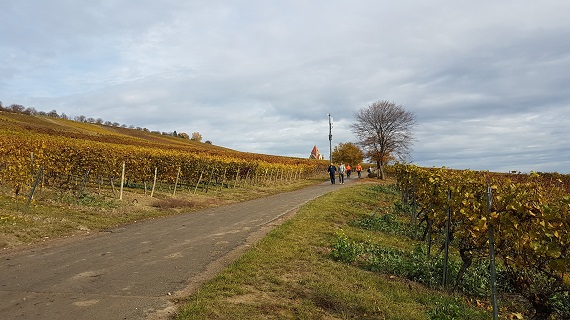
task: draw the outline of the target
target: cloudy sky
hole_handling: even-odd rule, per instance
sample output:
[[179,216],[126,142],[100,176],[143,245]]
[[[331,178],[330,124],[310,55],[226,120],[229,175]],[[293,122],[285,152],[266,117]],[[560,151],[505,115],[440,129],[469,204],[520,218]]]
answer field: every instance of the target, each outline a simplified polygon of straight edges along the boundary
[[499,1],[425,0],[278,1],[260,0],[181,1],[177,0],[98,0],[82,1],[60,0],[1,0],[0,5],[0,100],[4,105],[19,104],[46,112],[54,109],[71,117],[82,115],[163,132],[197,132],[215,144],[243,151],[307,158],[314,144],[328,156],[328,115],[334,116],[333,144],[357,141],[350,129],[356,111],[378,100],[390,100],[417,115],[416,139],[410,159],[421,166],[500,171],[555,171],[570,174],[570,18],[570,0],[507,0]]

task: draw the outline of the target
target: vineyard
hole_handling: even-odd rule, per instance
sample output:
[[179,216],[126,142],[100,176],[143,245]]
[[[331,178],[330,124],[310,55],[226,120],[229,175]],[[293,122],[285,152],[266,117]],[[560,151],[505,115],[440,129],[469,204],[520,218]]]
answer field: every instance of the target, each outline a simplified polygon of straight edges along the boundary
[[12,113],[0,112],[0,185],[5,189],[11,190],[16,197],[30,195],[37,186],[59,190],[69,190],[80,194],[86,187],[107,188],[131,187],[144,188],[145,193],[153,191],[156,185],[168,185],[171,191],[184,187],[189,191],[206,190],[213,188],[226,188],[246,185],[262,185],[277,181],[284,183],[321,174],[326,170],[326,163],[320,161],[240,152],[190,140],[132,129],[77,122],[69,120]]
[[[500,275],[501,281],[508,282],[509,289],[527,299],[535,310],[537,319],[545,319],[556,310],[570,311],[568,295],[570,291],[570,182],[567,175],[549,174],[504,174],[466,170],[457,170],[428,168],[399,164],[394,167],[404,202],[411,207],[410,224],[418,226],[423,232],[418,236],[428,243],[427,255],[433,254],[432,243],[445,243],[445,251],[450,244],[457,250],[463,263],[456,280],[456,287],[461,280],[461,276],[477,258],[484,258],[491,262],[489,269],[494,283],[497,276],[495,261],[502,271]],[[496,285],[493,289],[493,296],[496,300],[497,291]]]
[[261,196],[290,190],[318,182],[326,173],[327,164],[323,161],[240,152],[174,135],[108,125],[81,122],[58,118],[0,111],[0,248],[9,248],[103,230],[148,219],[251,199]]
[[[485,268],[491,280],[493,305],[499,295],[515,294],[525,298],[532,306],[538,319],[546,319],[554,313],[570,315],[570,176],[553,173],[507,174],[438,168],[426,168],[405,164],[397,164],[391,169],[395,176],[408,223],[415,232],[414,238],[425,242],[427,250],[413,254],[427,255],[427,259],[454,251],[461,258],[461,265],[455,276],[454,289],[461,287],[463,275],[479,261],[489,261]],[[0,189],[4,196],[29,205],[36,189],[55,190],[58,195],[70,194],[76,199],[96,190],[105,189],[120,201],[124,189],[152,197],[156,190],[173,197],[177,191],[192,194],[214,190],[269,186],[275,184],[286,184],[326,173],[327,163],[323,161],[247,153],[171,136],[138,130],[0,111]],[[0,212],[0,226],[24,217],[9,218]],[[444,268],[442,286],[453,282]],[[395,224],[387,215],[382,223]],[[384,257],[392,253],[377,250]],[[346,238],[338,242],[344,246]],[[362,225],[372,224],[363,220]]]

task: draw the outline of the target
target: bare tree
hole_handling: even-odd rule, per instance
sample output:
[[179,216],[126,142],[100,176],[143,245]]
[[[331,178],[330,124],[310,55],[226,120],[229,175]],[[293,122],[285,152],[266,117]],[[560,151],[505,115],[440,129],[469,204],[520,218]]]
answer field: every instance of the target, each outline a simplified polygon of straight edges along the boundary
[[54,109],[50,111],[47,114],[48,117],[57,118],[59,118],[59,116],[56,110]]
[[22,113],[26,108],[22,105],[17,104],[13,104],[9,106],[9,110],[15,113]]
[[402,106],[386,100],[382,100],[373,103],[367,107],[355,112],[356,123],[351,125],[352,131],[360,140],[360,144],[366,152],[366,156],[377,163],[377,167],[380,171],[380,178],[385,180],[384,166],[390,160],[395,158],[404,159],[409,155],[410,149],[414,139],[412,130],[416,124],[416,119],[415,114],[405,110]]
[[31,107],[27,107],[24,111],[23,109],[23,113],[29,115],[36,115],[38,112],[35,108]]

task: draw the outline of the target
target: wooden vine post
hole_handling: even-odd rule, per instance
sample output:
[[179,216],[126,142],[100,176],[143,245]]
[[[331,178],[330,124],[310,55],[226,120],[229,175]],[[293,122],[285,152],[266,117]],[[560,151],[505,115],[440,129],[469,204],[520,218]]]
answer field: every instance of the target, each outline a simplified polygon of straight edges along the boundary
[[175,183],[173,191],[173,197],[176,193],[176,191],[179,180],[180,175],[181,171],[181,166],[178,167],[177,175],[175,181]]
[[36,188],[40,178],[43,173],[43,166],[40,166],[40,168],[36,177],[35,181],[34,181],[31,189],[30,192],[26,206],[26,210],[28,210]]
[[125,175],[125,161],[123,161],[122,168],[121,182],[120,187],[120,191],[119,200],[122,200],[123,198],[123,190]]
[[86,172],[82,181],[82,183],[78,193],[77,197],[78,201],[79,199],[82,195],[85,188],[87,181],[91,168],[89,167]]
[[447,282],[447,272],[449,257],[449,240],[451,220],[451,194],[452,196],[451,190],[448,190],[447,199],[448,200],[447,213],[445,228],[445,239],[444,243],[445,247],[444,257],[443,274],[442,286],[446,288]]
[[240,173],[240,169],[238,168],[236,171],[236,176],[234,181],[233,188],[235,188],[238,183],[239,173]]
[[[498,319],[497,291],[496,280],[495,250],[494,227],[491,222],[488,229],[489,241],[490,267],[490,271],[492,291],[491,299],[493,310],[493,319],[496,320]],[[487,214],[490,216],[492,205],[492,190],[490,185],[488,185],[486,195],[486,202]]]
[[153,197],[156,185],[157,177],[157,167],[155,167],[154,174],[154,176],[152,188],[150,197]]
[[[432,229],[433,225],[433,220],[428,217],[430,216],[426,214],[427,224],[427,235],[428,239],[427,250],[427,255],[428,259],[430,258],[431,254],[432,241],[433,231]],[[433,187],[432,199],[435,198],[437,190],[437,185],[434,184]],[[427,212],[431,212],[434,208],[433,200],[431,200],[428,205],[429,205],[430,210]]]
[[202,179],[203,175],[203,171],[201,171],[200,175],[195,187],[194,192],[195,194],[196,192],[198,187]]

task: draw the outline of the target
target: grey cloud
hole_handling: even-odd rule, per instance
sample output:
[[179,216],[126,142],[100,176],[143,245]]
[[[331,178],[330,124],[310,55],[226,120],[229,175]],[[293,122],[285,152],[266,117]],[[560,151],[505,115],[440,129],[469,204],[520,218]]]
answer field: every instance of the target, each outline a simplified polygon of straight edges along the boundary
[[427,3],[414,1],[290,1],[278,3],[250,0],[241,2],[165,1],[94,1],[78,4],[67,1],[21,1],[7,0],[0,5],[0,17],[9,32],[0,32],[3,49],[0,53],[0,98],[4,104],[19,103],[39,109],[56,109],[69,115],[85,115],[161,131],[198,131],[208,140],[237,150],[306,157],[314,144],[328,155],[328,112],[334,116],[333,144],[355,140],[349,128],[354,112],[377,100],[390,100],[417,114],[418,124],[412,159],[420,165],[499,170],[541,170],[570,172],[567,117],[570,111],[570,97],[568,91],[570,60],[567,36],[570,26],[566,17],[570,3],[553,0],[541,1],[461,2],[442,0]]

